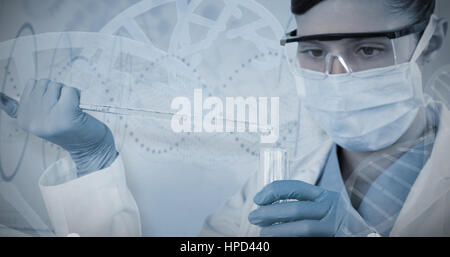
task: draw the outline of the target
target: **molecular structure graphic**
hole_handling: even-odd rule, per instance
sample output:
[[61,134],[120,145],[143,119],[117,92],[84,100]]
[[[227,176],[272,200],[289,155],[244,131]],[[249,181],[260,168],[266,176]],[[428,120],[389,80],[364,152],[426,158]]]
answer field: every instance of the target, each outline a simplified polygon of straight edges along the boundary
[[[21,38],[22,30],[32,30],[32,26],[27,24],[19,31],[17,38],[0,44],[0,60],[4,62],[2,92],[19,99],[25,82],[30,78],[47,78],[80,88],[82,92],[81,103],[162,110],[167,110],[172,99],[177,96],[191,96],[194,88],[202,88],[205,96],[281,96],[280,113],[286,114],[281,117],[280,139],[275,146],[290,147],[295,140],[297,123],[295,113],[296,108],[292,88],[284,87],[289,83],[280,81],[280,68],[283,62],[283,54],[278,42],[284,31],[270,12],[256,2],[228,0],[220,1],[151,0],[140,2],[128,8],[106,24],[98,33],[69,32],[38,34]],[[259,151],[259,136],[252,134],[206,134],[196,135],[189,133],[174,134],[171,130],[168,121],[147,119],[107,114],[91,113],[107,124],[112,130],[120,150],[125,142],[131,143],[141,155],[173,155],[177,158],[194,159],[201,156],[203,161],[213,163],[219,159],[232,161],[244,153],[257,158]],[[23,153],[27,147],[29,135],[19,129],[4,116],[0,116],[0,136],[4,138],[4,142],[21,142]],[[44,168],[62,155],[62,150],[48,142],[42,142],[42,160]],[[15,169],[9,172],[1,168],[3,179],[11,180],[17,172],[23,160],[19,158]],[[213,147],[217,145],[224,145],[219,149]]]

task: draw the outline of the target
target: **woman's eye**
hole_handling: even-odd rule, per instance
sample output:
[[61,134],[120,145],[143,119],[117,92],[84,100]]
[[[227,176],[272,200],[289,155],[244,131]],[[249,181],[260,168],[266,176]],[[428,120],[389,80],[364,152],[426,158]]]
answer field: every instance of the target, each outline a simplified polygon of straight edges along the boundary
[[379,48],[373,47],[361,47],[357,52],[357,54],[362,55],[364,57],[373,57],[379,55],[383,50]]
[[320,49],[309,49],[307,50],[302,50],[301,52],[302,54],[306,54],[310,57],[317,58],[323,57],[324,53],[324,51]]

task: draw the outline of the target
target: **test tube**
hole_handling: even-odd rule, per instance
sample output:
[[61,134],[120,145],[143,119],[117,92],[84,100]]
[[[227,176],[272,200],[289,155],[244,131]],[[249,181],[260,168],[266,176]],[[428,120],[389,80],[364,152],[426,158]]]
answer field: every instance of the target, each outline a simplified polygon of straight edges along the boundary
[[262,148],[260,151],[260,172],[262,173],[264,186],[274,181],[279,180],[288,180],[290,176],[289,171],[289,167],[288,154],[286,150],[281,148]]

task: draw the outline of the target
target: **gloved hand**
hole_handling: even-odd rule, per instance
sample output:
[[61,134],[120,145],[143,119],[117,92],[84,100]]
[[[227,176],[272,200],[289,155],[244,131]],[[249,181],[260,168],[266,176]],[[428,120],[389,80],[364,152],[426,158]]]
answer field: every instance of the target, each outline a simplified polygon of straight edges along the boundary
[[[362,218],[346,199],[339,193],[325,190],[319,187],[311,185],[301,181],[291,180],[284,180],[280,181],[275,181],[264,187],[254,198],[254,202],[261,207],[250,213],[248,217],[250,222],[261,227],[261,236],[365,236],[377,232],[368,226]],[[296,201],[280,201],[280,200],[296,199]]]
[[62,84],[49,81],[50,80],[30,80],[27,84],[23,92],[19,103],[3,94],[0,97],[0,107],[12,117],[17,117],[19,126],[26,131],[59,146],[68,151],[76,165],[78,170],[78,174],[81,175],[108,167],[114,161],[118,154],[115,148],[114,140],[111,132],[107,126],[90,115],[83,112],[79,107],[80,99],[80,92],[75,88],[68,87]]

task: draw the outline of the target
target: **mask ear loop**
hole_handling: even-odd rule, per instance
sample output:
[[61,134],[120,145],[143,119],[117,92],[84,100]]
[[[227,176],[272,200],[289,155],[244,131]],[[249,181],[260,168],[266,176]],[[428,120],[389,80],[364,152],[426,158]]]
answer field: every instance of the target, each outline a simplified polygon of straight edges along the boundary
[[428,45],[428,44],[431,39],[434,32],[436,25],[437,17],[434,13],[430,18],[430,21],[425,30],[420,40],[417,45],[413,55],[411,59],[411,62],[416,62]]
[[[432,37],[435,30],[438,18],[435,14],[431,14],[430,21],[425,30],[421,38],[411,59],[411,62],[416,62],[423,53]],[[426,116],[426,120],[428,131],[434,134],[425,133],[423,141],[424,147],[424,155],[428,154],[426,151],[426,146],[431,144],[434,142],[436,135],[436,127],[438,123],[433,115],[437,113],[432,113],[432,109],[425,108]],[[426,102],[423,98],[423,105],[426,106],[430,103]],[[423,160],[424,164],[426,163],[425,157]]]
[[[419,58],[423,53],[428,45],[434,33],[436,26],[438,18],[435,14],[432,14],[431,18],[430,16],[430,21],[417,45],[413,55],[411,58],[410,63],[416,63]],[[424,148],[426,148],[427,144],[430,144],[430,138],[428,137],[430,136],[424,136],[423,139]],[[424,107],[428,105],[425,100],[423,93],[423,88],[420,88],[422,95],[421,93],[422,106]],[[430,123],[428,119],[428,117],[425,117],[425,121],[428,127]],[[429,126],[428,131],[433,131],[433,134],[435,131],[435,127],[430,128]],[[424,108],[425,112],[429,112],[428,111],[428,108]],[[425,160],[424,158],[424,164],[423,162],[424,165],[426,160]],[[432,141],[434,142],[434,139],[431,140]],[[425,115],[428,116],[428,113]],[[426,135],[428,135],[427,132]],[[415,89],[418,90],[420,89]]]
[[[423,53],[428,46],[431,39],[434,33],[436,26],[436,24],[438,19],[436,15],[432,14],[430,18],[430,20],[421,38],[417,44],[416,48],[412,57],[411,58],[410,63],[418,64],[416,63],[419,58]],[[421,100],[424,107],[426,104],[425,99],[423,94],[424,89],[421,87],[420,89],[416,88],[415,90],[420,90],[421,96]],[[415,65],[415,69],[419,69],[418,65]],[[421,74],[419,70],[417,71],[417,73]]]

